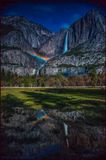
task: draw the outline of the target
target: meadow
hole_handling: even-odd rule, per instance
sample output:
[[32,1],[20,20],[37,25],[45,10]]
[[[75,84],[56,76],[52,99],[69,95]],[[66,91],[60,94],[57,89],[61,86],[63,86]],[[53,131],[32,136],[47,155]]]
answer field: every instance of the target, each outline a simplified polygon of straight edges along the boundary
[[59,110],[63,112],[70,111],[84,111],[88,121],[92,124],[99,125],[103,124],[104,125],[105,120],[104,116],[105,110],[105,93],[104,89],[98,88],[2,88],[1,91],[1,97],[2,109],[6,111],[11,113],[14,109],[16,107],[20,107],[26,109],[26,108],[33,109],[33,110],[40,109],[42,108],[46,110],[51,109],[55,109]]

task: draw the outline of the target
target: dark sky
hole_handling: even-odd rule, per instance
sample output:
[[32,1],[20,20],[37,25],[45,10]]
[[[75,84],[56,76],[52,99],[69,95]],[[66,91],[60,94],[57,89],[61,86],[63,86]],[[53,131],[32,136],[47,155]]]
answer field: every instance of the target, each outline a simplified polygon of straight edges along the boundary
[[93,8],[97,8],[98,7],[93,4],[87,3],[60,3],[62,4],[57,3],[53,4],[45,3],[37,4],[39,3],[21,3],[13,5],[12,5],[7,8],[4,12],[3,15],[7,16],[24,16],[33,21],[36,23],[38,23],[44,25],[44,26],[52,31],[56,32],[57,31],[61,28],[66,28],[77,20],[81,17],[88,11]]

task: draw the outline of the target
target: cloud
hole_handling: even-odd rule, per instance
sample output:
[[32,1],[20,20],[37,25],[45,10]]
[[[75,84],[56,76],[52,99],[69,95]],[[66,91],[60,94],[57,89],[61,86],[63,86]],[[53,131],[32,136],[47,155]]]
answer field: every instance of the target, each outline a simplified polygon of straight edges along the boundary
[[51,5],[38,5],[40,4],[36,5],[35,4],[34,9],[42,12],[50,13],[54,11],[55,10],[55,6]]
[[7,11],[2,14],[4,15],[7,16],[5,15],[14,16],[19,14],[15,11]]
[[61,28],[68,28],[70,25],[67,23],[63,23],[61,26]]
[[81,16],[82,15],[75,13],[77,14],[75,14],[72,16],[73,20],[76,20],[80,18]]

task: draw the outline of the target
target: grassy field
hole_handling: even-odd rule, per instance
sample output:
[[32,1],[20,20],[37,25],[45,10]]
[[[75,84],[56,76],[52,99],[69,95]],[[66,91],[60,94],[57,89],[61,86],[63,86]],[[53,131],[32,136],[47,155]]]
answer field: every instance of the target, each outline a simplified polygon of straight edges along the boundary
[[11,108],[20,107],[24,107],[35,109],[42,109],[40,108],[47,109],[57,109],[63,111],[72,111],[79,110],[84,111],[85,114],[89,120],[97,124],[102,123],[104,123],[105,102],[105,92],[103,89],[95,88],[66,88],[68,89],[63,88],[59,89],[60,88],[55,89],[57,88],[2,88],[1,91],[1,97],[2,107],[5,111],[5,109],[11,112]]

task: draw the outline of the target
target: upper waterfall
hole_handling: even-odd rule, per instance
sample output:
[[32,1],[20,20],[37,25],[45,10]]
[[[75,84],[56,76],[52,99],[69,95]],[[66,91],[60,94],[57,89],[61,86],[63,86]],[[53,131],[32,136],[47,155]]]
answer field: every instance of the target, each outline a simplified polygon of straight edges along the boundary
[[64,45],[64,52],[65,54],[68,50],[68,31],[65,36]]

